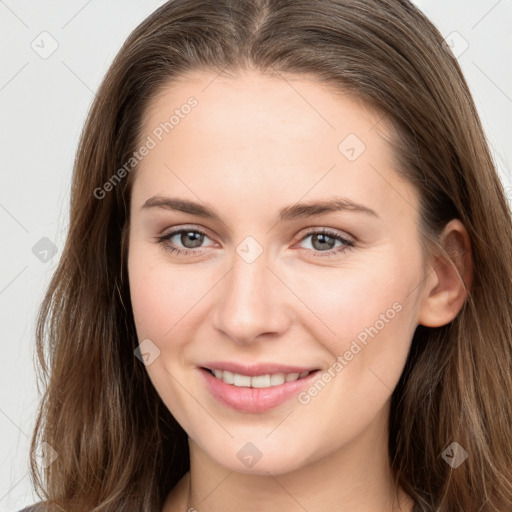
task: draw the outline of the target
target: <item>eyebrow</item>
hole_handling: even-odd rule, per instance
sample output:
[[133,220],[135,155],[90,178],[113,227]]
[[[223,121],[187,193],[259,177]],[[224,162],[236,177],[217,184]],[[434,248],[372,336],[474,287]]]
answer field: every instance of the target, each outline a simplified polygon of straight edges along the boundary
[[[364,205],[342,197],[334,197],[324,200],[299,203],[282,208],[279,212],[278,221],[288,221],[316,216],[323,214],[341,211],[351,211],[364,213],[379,218],[379,216],[376,211]],[[190,200],[160,196],[152,196],[142,205],[141,209],[159,208],[191,214],[208,219],[221,220],[214,210],[207,205],[195,202]]]

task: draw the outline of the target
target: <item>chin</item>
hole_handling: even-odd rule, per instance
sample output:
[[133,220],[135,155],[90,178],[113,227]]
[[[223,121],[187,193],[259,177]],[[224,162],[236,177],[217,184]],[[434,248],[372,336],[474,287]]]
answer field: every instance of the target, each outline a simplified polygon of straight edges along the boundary
[[[231,439],[227,445],[221,446],[217,445],[210,450],[206,444],[206,451],[215,462],[229,470],[237,473],[257,475],[266,475],[270,474],[277,475],[292,472],[305,466],[315,459],[315,452],[309,455],[305,452],[304,447],[313,445],[315,443],[308,443],[298,435],[280,436],[273,440],[265,439],[257,440],[257,435],[251,440],[241,442]],[[286,446],[285,439],[289,440],[290,444]],[[264,435],[268,435],[266,430]]]

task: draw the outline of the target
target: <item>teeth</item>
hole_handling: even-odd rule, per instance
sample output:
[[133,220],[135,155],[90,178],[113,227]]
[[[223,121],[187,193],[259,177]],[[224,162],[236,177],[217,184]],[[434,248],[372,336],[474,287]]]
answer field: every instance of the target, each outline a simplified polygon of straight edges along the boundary
[[253,377],[216,369],[212,371],[216,378],[226,383],[241,387],[266,388],[280,385],[286,382],[292,382],[307,376],[311,372],[307,371],[304,371],[300,373],[295,373],[283,374],[283,373],[268,375],[270,374],[254,376]]
[[273,386],[280,385],[284,383],[285,381],[285,375],[283,374],[275,374],[270,376],[270,385]]
[[270,387],[271,383],[271,376],[269,375],[264,375],[260,376],[255,376],[250,378],[250,386],[256,388],[266,388]]
[[234,380],[233,384],[236,386],[241,387],[250,387],[251,385],[251,378],[252,377],[234,373]]
[[234,375],[232,372],[228,371],[224,371],[220,370],[221,374],[222,374],[219,378],[228,384],[234,384]]

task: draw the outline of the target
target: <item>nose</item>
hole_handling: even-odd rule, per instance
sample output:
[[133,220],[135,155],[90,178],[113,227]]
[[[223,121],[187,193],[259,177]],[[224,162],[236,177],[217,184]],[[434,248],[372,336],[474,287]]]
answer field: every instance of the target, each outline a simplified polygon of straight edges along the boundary
[[235,254],[232,267],[225,277],[218,291],[218,301],[215,307],[214,322],[215,328],[238,344],[248,344],[270,336],[274,338],[286,331],[290,323],[289,312],[285,304],[285,291],[279,280],[269,268],[264,252],[256,261],[249,263]]

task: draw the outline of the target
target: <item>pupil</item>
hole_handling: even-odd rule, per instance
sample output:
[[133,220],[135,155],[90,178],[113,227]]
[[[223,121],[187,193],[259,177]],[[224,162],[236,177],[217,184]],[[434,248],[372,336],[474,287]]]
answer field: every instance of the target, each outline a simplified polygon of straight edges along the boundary
[[[317,249],[328,249],[328,250],[333,248],[333,243],[336,241],[328,235],[319,233],[321,234],[315,234],[313,237],[313,246]],[[315,242],[318,238],[319,239],[321,244],[320,247],[315,247]]]
[[[181,237],[181,243],[187,248],[195,248],[200,246],[205,236],[201,233],[195,232],[182,232]],[[192,239],[192,244],[188,246],[188,242]],[[188,239],[186,238],[189,237]]]

